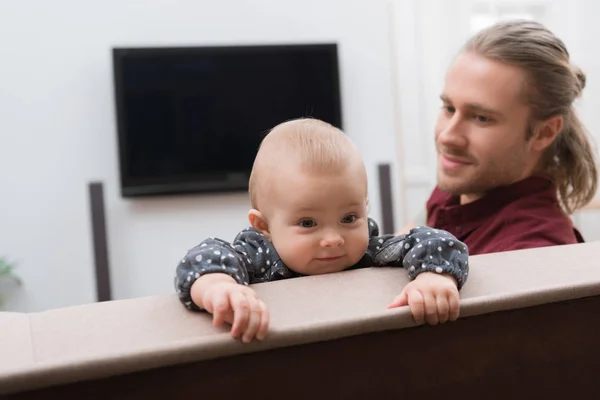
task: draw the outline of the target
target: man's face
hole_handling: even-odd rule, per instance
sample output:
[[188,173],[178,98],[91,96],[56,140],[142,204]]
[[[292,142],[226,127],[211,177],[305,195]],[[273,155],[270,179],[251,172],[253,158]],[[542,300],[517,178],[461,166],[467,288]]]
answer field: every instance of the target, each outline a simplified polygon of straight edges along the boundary
[[442,97],[443,104],[435,128],[435,139],[438,156],[437,178],[439,187],[443,190],[462,197],[463,203],[475,200],[491,189],[518,181],[530,175],[533,167],[530,144],[527,140],[527,135],[530,107],[524,103],[525,76],[522,70],[472,53],[461,53],[448,71]]

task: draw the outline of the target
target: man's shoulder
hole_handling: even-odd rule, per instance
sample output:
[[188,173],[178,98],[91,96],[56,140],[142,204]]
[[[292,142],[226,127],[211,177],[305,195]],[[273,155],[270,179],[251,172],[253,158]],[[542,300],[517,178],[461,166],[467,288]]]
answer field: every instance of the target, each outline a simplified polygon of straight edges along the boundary
[[[534,195],[516,199],[489,218],[488,231],[492,236],[494,231],[507,242],[511,245],[503,250],[536,247],[547,245],[552,245],[573,243],[579,240],[576,236],[577,231],[575,230],[571,220],[560,207],[558,203]],[[503,246],[507,246],[506,242]]]
[[556,197],[550,197],[540,193],[538,196],[537,194],[517,198],[510,202],[497,213],[503,218],[508,218],[512,216],[527,219],[550,219],[567,220],[568,217],[561,208]]

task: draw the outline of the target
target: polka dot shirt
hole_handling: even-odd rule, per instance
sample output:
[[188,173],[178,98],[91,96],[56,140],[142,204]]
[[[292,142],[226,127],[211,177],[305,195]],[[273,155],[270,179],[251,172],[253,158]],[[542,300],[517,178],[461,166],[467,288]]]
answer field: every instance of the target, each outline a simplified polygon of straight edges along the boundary
[[[261,233],[252,228],[245,228],[231,243],[217,238],[210,238],[189,250],[177,266],[174,279],[175,288],[181,302],[190,310],[200,310],[192,301],[190,291],[192,285],[200,276],[210,273],[227,273],[240,284],[246,285],[301,276],[285,266],[271,242]],[[420,273],[429,272],[452,275],[456,280],[460,290],[467,279],[469,269],[468,264],[468,247],[448,232],[427,227],[416,227],[404,235],[389,235],[379,236],[379,228],[374,220],[369,219],[369,245],[365,254],[358,263],[347,269],[355,269],[373,267],[402,267],[407,269],[410,280],[415,279]]]

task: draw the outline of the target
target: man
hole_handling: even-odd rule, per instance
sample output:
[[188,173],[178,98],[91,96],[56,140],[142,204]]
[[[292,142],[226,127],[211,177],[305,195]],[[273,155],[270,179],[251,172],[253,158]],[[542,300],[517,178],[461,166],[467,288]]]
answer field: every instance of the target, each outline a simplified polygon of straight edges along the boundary
[[426,225],[449,231],[467,244],[471,255],[582,242],[583,238],[572,224],[569,214],[591,201],[597,192],[597,166],[588,136],[573,107],[573,101],[580,96],[585,84],[585,75],[570,63],[568,51],[562,41],[540,24],[529,21],[510,21],[499,23],[480,32],[468,41],[449,69],[441,98],[443,103],[435,129],[435,140],[437,152],[437,185],[427,203]]

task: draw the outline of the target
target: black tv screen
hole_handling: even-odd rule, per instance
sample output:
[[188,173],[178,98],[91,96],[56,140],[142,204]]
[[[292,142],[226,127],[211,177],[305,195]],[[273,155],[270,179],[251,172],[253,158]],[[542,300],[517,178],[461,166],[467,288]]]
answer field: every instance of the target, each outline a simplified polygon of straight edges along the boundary
[[121,190],[123,197],[148,195],[247,190],[252,164],[262,138],[273,126],[290,119],[304,117],[318,118],[342,128],[337,46],[333,44],[157,48],[113,48],[113,59]]

